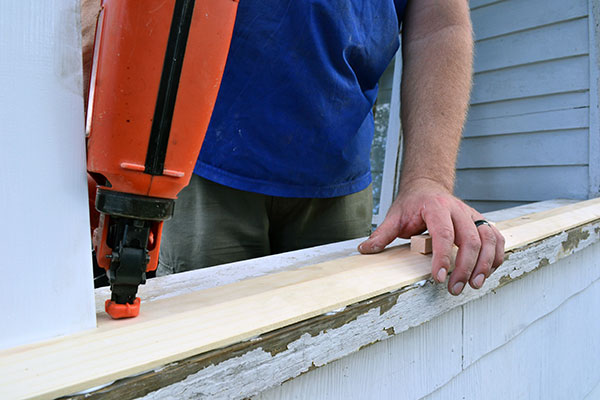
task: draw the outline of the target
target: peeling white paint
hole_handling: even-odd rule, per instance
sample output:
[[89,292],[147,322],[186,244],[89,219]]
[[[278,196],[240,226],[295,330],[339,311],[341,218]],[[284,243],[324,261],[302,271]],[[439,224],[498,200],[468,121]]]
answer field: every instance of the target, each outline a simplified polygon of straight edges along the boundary
[[[287,349],[274,355],[262,349],[256,349],[243,355],[206,368],[177,383],[161,389],[144,397],[148,399],[187,399],[207,397],[218,399],[240,399],[257,394],[313,369],[343,358],[370,344],[379,342],[415,327],[421,326],[463,305],[490,294],[492,297],[502,280],[518,278],[539,268],[545,268],[541,260],[546,257],[551,264],[600,241],[600,222],[586,226],[582,231],[589,234],[587,238],[579,242],[577,246],[565,252],[562,244],[568,237],[567,232],[541,241],[519,252],[512,254],[479,291],[467,288],[461,297],[450,296],[444,287],[425,280],[411,286],[416,289],[400,293],[396,303],[383,313],[378,305],[341,327],[328,329],[315,336],[306,333],[287,345]],[[504,340],[509,340],[525,328],[527,323],[504,335]],[[446,379],[451,379],[457,372]]]

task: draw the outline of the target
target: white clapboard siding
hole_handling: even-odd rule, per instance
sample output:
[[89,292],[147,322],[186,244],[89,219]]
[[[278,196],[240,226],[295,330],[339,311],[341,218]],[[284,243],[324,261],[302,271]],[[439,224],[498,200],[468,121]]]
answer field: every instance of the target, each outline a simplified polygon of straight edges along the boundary
[[476,137],[520,133],[578,129],[587,128],[589,123],[589,114],[587,108],[578,108],[574,109],[558,110],[539,112],[534,112],[525,114],[475,120],[469,120],[465,126],[464,137],[469,138]]
[[565,109],[570,109],[585,108],[589,107],[589,93],[587,89],[585,90],[546,95],[535,97],[519,99],[512,99],[498,102],[475,104],[471,104],[467,123],[467,127],[474,121],[482,119],[513,116],[546,111],[557,111]]
[[474,72],[476,73],[542,61],[550,59],[557,59],[588,54],[588,42],[580,39],[588,36],[588,22],[586,17],[571,20],[537,28],[528,31],[518,32],[477,42],[477,49],[475,56]]
[[587,198],[590,191],[590,156],[593,149],[590,140],[590,41],[589,1],[585,0],[470,0],[476,42],[473,90],[471,104],[457,165],[456,194],[482,211],[490,211],[511,204],[561,197],[580,199]]
[[522,133],[489,137],[483,137],[467,138],[463,140],[457,166],[462,169],[477,168],[485,164],[487,168],[504,167],[522,167],[564,165],[586,165],[588,158],[588,129],[578,129],[576,130],[565,130],[550,132],[542,132]]
[[536,27],[553,24],[568,20],[588,16],[588,0],[505,0],[483,7],[472,10],[472,17],[475,23],[474,30],[477,40],[487,39],[519,31],[524,31]]
[[589,61],[587,56],[576,56],[572,57],[530,64],[499,70],[474,74],[474,87],[471,99],[472,104],[485,103],[497,101],[559,93],[585,90],[589,89]]
[[468,190],[476,200],[488,197],[497,201],[521,201],[532,202],[540,199],[563,198],[576,198],[586,192],[588,183],[587,166],[547,166],[543,167],[470,169],[462,169],[457,172],[457,182],[456,189],[458,193]]

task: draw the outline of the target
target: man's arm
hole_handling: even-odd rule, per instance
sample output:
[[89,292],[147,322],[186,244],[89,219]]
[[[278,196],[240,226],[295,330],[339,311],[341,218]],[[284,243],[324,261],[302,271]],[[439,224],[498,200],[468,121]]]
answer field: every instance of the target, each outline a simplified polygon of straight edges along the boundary
[[397,237],[407,238],[428,229],[433,243],[432,275],[439,282],[445,281],[449,268],[453,243],[459,247],[456,260],[456,267],[448,283],[448,290],[454,295],[460,294],[468,281],[475,288],[480,288],[485,280],[503,261],[504,239],[496,228],[488,225],[475,226],[474,221],[484,219],[482,215],[453,196],[456,157],[467,109],[471,86],[473,42],[471,25],[467,0],[413,0],[408,2],[403,27],[402,120],[404,143],[404,156],[399,194],[380,227],[358,249],[363,253],[377,253]]

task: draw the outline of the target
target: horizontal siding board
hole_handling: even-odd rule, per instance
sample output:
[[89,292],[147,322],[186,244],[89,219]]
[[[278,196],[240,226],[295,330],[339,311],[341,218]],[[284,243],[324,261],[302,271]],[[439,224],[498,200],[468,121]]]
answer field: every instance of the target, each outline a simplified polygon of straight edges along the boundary
[[472,104],[469,110],[467,125],[468,123],[482,119],[523,115],[540,112],[549,111],[555,111],[573,108],[584,108],[589,106],[590,95],[587,91],[552,94],[549,95],[507,100],[490,103]]
[[470,7],[472,10],[478,8],[492,5],[493,4],[501,2],[506,0],[470,0],[469,3]]
[[473,93],[471,99],[472,104],[491,102],[495,101],[544,95],[548,94],[587,90],[589,86],[589,61],[587,55],[569,58],[489,72],[480,73],[475,75]]
[[540,0],[507,0],[488,7],[483,7],[473,10],[471,14],[474,24],[475,39],[481,40],[523,30],[567,20],[583,17],[588,14],[588,5],[587,0],[562,0],[558,1]]
[[467,201],[467,204],[481,213],[485,213],[515,207],[531,203],[529,202],[521,202],[499,201]]
[[518,99],[513,99],[491,103],[472,104],[469,110],[467,126],[474,121],[482,119],[523,115],[547,111],[552,111],[565,109],[584,108],[589,106],[589,93],[586,91],[580,91],[540,96]]
[[464,133],[464,137],[474,137],[529,132],[565,130],[587,128],[589,124],[589,108],[574,109],[551,111],[513,116],[475,120],[468,120],[465,126]]
[[590,97],[587,91],[552,94],[549,95],[507,100],[490,103],[472,104],[469,109],[467,124],[482,119],[504,117],[515,116],[548,111],[555,111],[574,108],[584,108],[589,107],[590,101]]
[[587,17],[575,20],[567,21],[523,32],[516,33],[476,43],[474,71],[479,72],[493,70],[536,62],[587,54],[589,50],[588,45],[588,22]]
[[462,199],[471,200],[485,200],[492,199],[498,201],[538,201],[556,198],[583,199],[587,198],[588,171],[587,166],[557,166],[555,167],[507,168],[481,169],[470,169],[457,171],[456,195]]
[[462,140],[458,161],[458,169],[531,166],[572,165],[585,165],[588,161],[588,133],[586,129],[579,130],[531,133],[472,138]]

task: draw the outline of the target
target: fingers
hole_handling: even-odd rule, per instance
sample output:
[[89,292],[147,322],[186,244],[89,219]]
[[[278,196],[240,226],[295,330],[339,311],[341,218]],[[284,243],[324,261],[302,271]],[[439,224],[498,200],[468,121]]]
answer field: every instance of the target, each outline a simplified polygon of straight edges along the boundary
[[498,229],[494,226],[491,226],[496,238],[496,246],[495,257],[492,265],[491,274],[503,263],[504,259],[505,239]]
[[398,232],[397,225],[398,225],[397,220],[393,215],[388,215],[380,226],[373,232],[369,238],[358,246],[358,251],[363,254],[371,254],[380,252],[397,237]]
[[456,295],[460,294],[469,280],[476,265],[482,246],[482,239],[479,232],[473,221],[472,217],[461,209],[454,209],[452,216],[456,236],[455,242],[459,249],[458,250],[455,262],[455,268],[448,282],[448,289],[451,294]]
[[489,224],[483,224],[476,228],[478,230],[481,241],[481,247],[477,261],[469,282],[474,289],[478,289],[482,287],[485,280],[491,273],[492,266],[495,259],[497,241],[495,232]]
[[432,238],[432,275],[435,280],[440,283],[445,281],[450,268],[452,252],[455,237],[454,230],[450,213],[445,207],[435,205],[427,207],[423,213],[423,217],[429,227],[429,232]]

